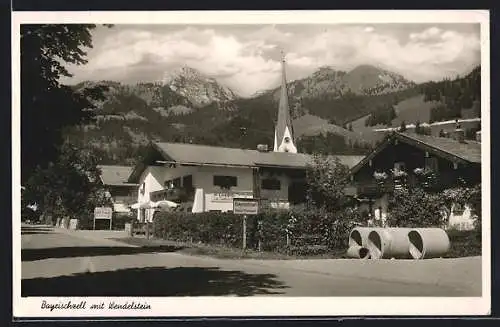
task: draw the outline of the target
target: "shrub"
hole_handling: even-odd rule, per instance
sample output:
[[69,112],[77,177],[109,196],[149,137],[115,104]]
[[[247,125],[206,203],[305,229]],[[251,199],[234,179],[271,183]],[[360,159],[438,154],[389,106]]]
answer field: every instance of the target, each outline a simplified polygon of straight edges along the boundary
[[113,213],[112,225],[112,229],[115,230],[124,230],[125,228],[125,224],[134,222],[137,218],[133,215],[128,213]]
[[446,256],[451,258],[471,256],[476,256],[481,255],[482,251],[482,247],[481,236],[480,230],[464,231],[456,230],[452,229],[447,231],[450,241],[450,249]]
[[442,203],[439,195],[428,193],[420,188],[408,189],[404,188],[396,191],[389,204],[389,212],[387,220],[387,225],[394,227],[442,227],[444,222],[444,218],[442,210]]
[[[156,215],[153,222],[153,235],[160,238],[183,242],[190,242],[212,244],[218,244],[238,247],[242,247],[242,216],[229,213],[221,213],[207,212],[194,214],[181,212],[163,212]],[[252,226],[252,223],[247,221],[248,226]],[[247,227],[247,234],[250,229]]]
[[480,232],[482,227],[481,222],[482,211],[481,204],[481,184],[478,184],[472,187],[468,187],[464,186],[452,188],[444,190],[439,194],[440,200],[443,204],[443,207],[446,209],[448,216],[451,210],[452,204],[456,203],[457,204],[466,205],[470,206],[472,213],[475,217],[474,224],[475,230]]
[[[247,249],[257,249],[260,239],[262,251],[268,251],[301,255],[312,254],[319,254],[335,250],[346,250],[348,243],[348,236],[350,231],[361,219],[357,211],[348,209],[338,210],[334,213],[323,210],[300,208],[296,208],[289,210],[268,210],[247,218]],[[225,245],[238,248],[242,247],[242,216],[228,213],[214,213],[210,212],[193,214],[180,212],[165,212],[157,215],[154,220],[153,227],[153,234],[157,237],[175,241]]]
[[[281,252],[285,252],[287,247],[287,228],[289,220],[289,215],[287,211],[279,210],[267,210],[254,217],[257,227],[254,237],[250,242],[254,245],[258,244],[259,237],[261,241],[262,250],[266,251]],[[258,225],[260,221],[260,229]]]

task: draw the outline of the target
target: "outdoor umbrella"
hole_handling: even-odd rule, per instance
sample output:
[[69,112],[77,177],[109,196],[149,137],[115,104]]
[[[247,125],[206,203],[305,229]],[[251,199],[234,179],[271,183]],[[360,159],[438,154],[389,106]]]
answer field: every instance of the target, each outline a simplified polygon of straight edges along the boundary
[[151,202],[144,202],[142,203],[136,203],[132,205],[131,206],[132,209],[146,209],[151,208],[153,207]]
[[171,201],[165,200],[161,200],[157,202],[153,202],[152,207],[162,209],[168,209],[176,207],[180,205],[176,203]]

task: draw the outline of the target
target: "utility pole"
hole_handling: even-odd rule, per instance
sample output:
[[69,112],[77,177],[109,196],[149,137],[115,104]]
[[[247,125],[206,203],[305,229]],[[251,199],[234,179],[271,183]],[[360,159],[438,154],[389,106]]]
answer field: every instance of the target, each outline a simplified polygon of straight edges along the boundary
[[243,246],[243,250],[246,250],[247,245],[246,242],[247,219],[247,215],[243,215]]

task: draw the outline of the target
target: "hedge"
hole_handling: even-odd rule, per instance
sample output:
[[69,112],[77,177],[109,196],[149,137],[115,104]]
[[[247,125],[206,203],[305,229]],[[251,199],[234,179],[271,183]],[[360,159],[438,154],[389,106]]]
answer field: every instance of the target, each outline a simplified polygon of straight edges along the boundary
[[447,233],[450,240],[450,248],[449,252],[444,257],[452,258],[474,256],[480,256],[482,253],[482,249],[481,232],[477,230],[472,230],[468,231],[464,230],[457,230],[451,229],[447,231]]
[[[346,249],[348,244],[348,236],[349,232],[359,220],[359,215],[353,210],[345,210],[334,213],[316,210],[307,210],[301,208],[292,210],[269,210],[247,218],[247,249],[257,249],[260,241],[261,250],[294,254],[318,254],[336,249]],[[241,248],[243,240],[242,229],[243,220],[242,216],[229,213],[207,212],[201,213],[163,212],[156,215],[153,224],[153,233],[155,237],[174,241],[199,243],[219,245]]]

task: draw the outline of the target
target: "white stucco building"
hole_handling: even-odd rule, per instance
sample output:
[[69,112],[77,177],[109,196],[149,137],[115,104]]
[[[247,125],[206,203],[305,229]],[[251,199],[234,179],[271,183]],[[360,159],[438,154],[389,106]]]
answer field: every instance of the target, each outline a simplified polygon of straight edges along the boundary
[[[164,199],[182,203],[181,209],[190,212],[220,211],[225,212],[233,210],[233,198],[259,198],[264,205],[287,207],[291,204],[303,202],[305,194],[305,168],[313,158],[306,154],[261,151],[177,143],[151,143],[144,161],[135,167],[128,182],[138,183],[139,187],[137,200],[139,204]],[[345,164],[352,167],[361,160],[363,156],[336,156]],[[152,218],[153,209],[141,209],[137,215],[140,220]]]
[[[287,208],[291,204],[303,202],[305,198],[305,168],[312,159],[309,155],[297,153],[289,109],[285,70],[285,62],[283,58],[282,65],[282,81],[273,151],[267,151],[267,145],[256,145],[256,150],[251,150],[179,143],[151,143],[146,156],[133,170],[128,181],[139,185],[137,201],[139,206],[147,207],[147,203],[165,200],[181,203],[180,210],[191,212],[219,211],[224,212],[233,211],[233,198],[258,198],[262,204],[274,207]],[[364,156],[337,156],[341,162],[351,167],[357,164]],[[138,210],[138,220],[152,219],[154,209],[143,208]]]

